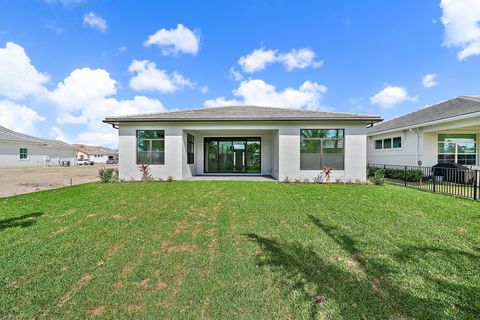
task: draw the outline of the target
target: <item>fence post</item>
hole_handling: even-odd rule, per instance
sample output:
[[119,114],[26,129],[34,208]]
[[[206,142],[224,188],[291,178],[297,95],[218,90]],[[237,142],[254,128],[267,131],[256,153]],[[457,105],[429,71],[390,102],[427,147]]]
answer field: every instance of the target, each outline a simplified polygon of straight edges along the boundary
[[436,185],[435,172],[435,168],[432,168],[432,175],[433,189],[434,194],[436,191]]
[[404,169],[404,185],[407,186],[407,166],[405,166]]
[[477,200],[478,198],[478,190],[480,187],[478,184],[477,186],[478,182],[478,175],[479,171],[477,170],[475,170],[474,179],[474,200]]

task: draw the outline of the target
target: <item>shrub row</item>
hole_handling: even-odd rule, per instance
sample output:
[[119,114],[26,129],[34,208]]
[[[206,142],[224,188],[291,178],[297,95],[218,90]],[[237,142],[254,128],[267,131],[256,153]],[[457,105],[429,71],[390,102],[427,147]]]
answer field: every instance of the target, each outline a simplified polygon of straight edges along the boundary
[[423,175],[422,171],[419,169],[407,169],[406,171],[403,169],[385,168],[373,167],[369,167],[368,170],[368,176],[372,178],[377,170],[383,170],[385,178],[393,179],[411,182],[415,182],[420,181]]

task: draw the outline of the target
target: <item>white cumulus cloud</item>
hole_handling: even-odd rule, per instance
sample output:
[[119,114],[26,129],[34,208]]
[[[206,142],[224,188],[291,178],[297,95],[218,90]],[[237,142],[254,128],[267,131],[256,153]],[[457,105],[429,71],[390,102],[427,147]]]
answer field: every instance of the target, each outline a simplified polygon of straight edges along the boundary
[[323,95],[327,90],[326,86],[310,81],[305,81],[298,89],[294,88],[287,88],[282,91],[277,90],[275,86],[259,79],[254,79],[241,82],[239,87],[232,92],[236,99],[227,99],[224,97],[208,100],[203,104],[207,107],[211,107],[229,105],[252,105],[289,108],[304,109],[322,109],[322,103]]
[[387,85],[380,91],[369,99],[372,105],[378,105],[383,108],[391,108],[400,103],[407,101],[415,101],[419,98],[409,96],[407,90],[403,87]]
[[60,125],[73,124],[83,124],[87,128],[84,132],[73,138],[69,138],[68,140],[84,143],[103,143],[111,146],[115,145],[117,138],[117,132],[113,131],[108,125],[103,124],[101,120],[108,116],[113,116],[166,111],[162,104],[159,100],[150,98],[143,96],[136,96],[132,99],[122,100],[118,100],[114,96],[117,92],[117,85],[115,80],[111,78],[109,73],[106,70],[100,69],[83,68],[72,71],[50,94],[50,100],[58,107],[59,114],[57,121]]
[[130,79],[129,86],[133,89],[139,91],[157,91],[163,93],[171,93],[185,87],[193,88],[195,84],[176,71],[170,74],[163,70],[157,68],[155,63],[147,60],[133,60],[129,68],[130,72],[136,74]]
[[107,23],[105,19],[93,12],[88,12],[90,13],[85,14],[83,20],[84,27],[85,26],[87,26],[98,30],[102,32],[106,32],[107,28]]
[[35,123],[46,120],[41,116],[34,110],[24,105],[19,105],[7,100],[2,100],[4,101],[0,101],[0,125],[12,130],[28,134],[35,135]]
[[179,53],[184,53],[196,55],[198,53],[200,44],[200,33],[198,29],[191,30],[179,23],[175,29],[161,29],[148,37],[144,44],[148,46],[156,45],[160,48],[163,55],[175,55]]
[[277,61],[277,50],[266,50],[265,48],[261,48],[255,50],[251,53],[245,56],[240,57],[238,61],[238,65],[240,65],[243,71],[246,72],[251,73],[265,69],[266,65]]
[[292,49],[289,53],[280,54],[278,58],[280,62],[284,64],[284,65],[288,71],[292,71],[294,69],[304,69],[308,67],[318,68],[323,65],[323,61],[315,61],[315,52],[308,48],[303,48],[301,49]]
[[460,50],[457,55],[458,60],[463,60],[471,56],[480,55],[480,1],[476,0],[442,0],[440,6],[443,12],[441,19],[441,21],[445,29],[445,36],[443,45],[449,47],[458,47]]
[[289,71],[296,69],[304,69],[308,67],[316,68],[323,65],[323,61],[315,61],[315,52],[309,48],[293,49],[285,53],[279,53],[278,50],[266,49],[262,47],[244,56],[240,57],[237,63],[241,67],[244,72],[251,73],[263,70],[265,69],[267,65],[274,63],[281,63]]
[[43,86],[49,81],[49,77],[47,74],[41,73],[33,66],[29,58],[25,52],[24,48],[12,42],[8,42],[5,48],[0,48],[0,94],[11,99],[20,99],[29,96],[37,96],[45,94],[47,89]]
[[435,74],[426,74],[422,79],[422,83],[423,87],[428,88],[429,88],[433,87],[437,85],[437,75]]

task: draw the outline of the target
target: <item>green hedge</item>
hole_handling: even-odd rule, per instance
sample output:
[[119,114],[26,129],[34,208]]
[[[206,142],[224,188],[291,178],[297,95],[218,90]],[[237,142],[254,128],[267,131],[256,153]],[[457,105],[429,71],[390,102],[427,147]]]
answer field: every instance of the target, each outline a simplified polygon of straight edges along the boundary
[[400,169],[386,168],[385,169],[378,167],[372,167],[368,168],[368,174],[369,178],[374,176],[376,171],[380,170],[384,170],[385,179],[386,178],[400,180],[405,181],[405,174],[406,176],[406,180],[409,182],[415,182],[420,181],[423,175],[421,170],[419,169],[407,169],[406,174],[404,169]]

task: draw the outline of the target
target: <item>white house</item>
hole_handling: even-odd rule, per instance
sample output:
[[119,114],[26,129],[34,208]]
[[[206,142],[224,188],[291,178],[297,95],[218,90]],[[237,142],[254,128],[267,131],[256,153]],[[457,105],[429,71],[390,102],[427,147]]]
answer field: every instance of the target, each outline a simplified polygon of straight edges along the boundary
[[19,167],[42,166],[53,166],[60,165],[65,161],[69,161],[71,165],[75,165],[76,151],[74,147],[61,141],[55,140],[44,139],[16,132],[0,126],[0,167]]
[[76,144],[72,145],[77,149],[77,159],[80,161],[93,161],[96,163],[105,163],[109,160],[118,160],[118,152],[112,149],[100,146],[92,146],[80,144]]
[[103,121],[119,129],[119,175],[121,179],[136,180],[142,178],[138,166],[142,164],[149,164],[152,176],[156,178],[164,178],[171,176],[175,179],[187,179],[196,175],[268,175],[280,180],[287,178],[294,179],[313,178],[319,175],[322,168],[326,166],[334,167],[332,178],[346,180],[366,180],[366,125],[382,120],[378,116],[251,106],[208,108],[161,113],[108,118]]
[[432,166],[438,163],[457,163],[474,168],[479,168],[480,164],[479,160],[480,156],[478,148],[478,143],[480,136],[480,97],[460,96],[455,98],[432,105],[411,113],[375,125],[368,129],[368,143],[367,147],[368,163],[373,164],[401,165],[412,166],[420,165],[425,166]]

